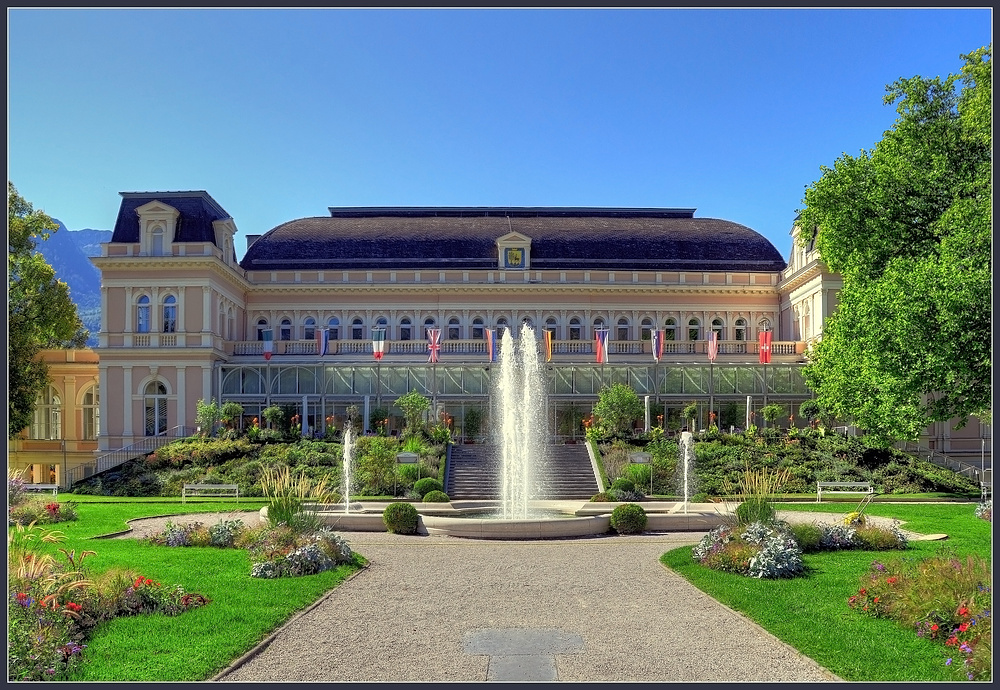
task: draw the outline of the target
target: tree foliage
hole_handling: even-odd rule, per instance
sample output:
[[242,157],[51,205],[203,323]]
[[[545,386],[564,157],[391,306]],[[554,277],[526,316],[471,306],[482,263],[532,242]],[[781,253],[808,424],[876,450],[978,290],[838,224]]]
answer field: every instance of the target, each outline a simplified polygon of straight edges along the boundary
[[430,408],[430,401],[424,396],[416,390],[411,390],[397,399],[395,405],[403,411],[405,420],[405,430],[407,434],[415,434],[420,428],[424,412]]
[[822,339],[811,352],[805,376],[821,407],[841,419],[848,419],[886,442],[896,439],[915,439],[929,423],[958,417],[963,426],[970,414],[987,415],[991,406],[991,190],[991,45],[965,56],[961,74],[927,79],[918,76],[898,80],[887,87],[886,104],[896,104],[898,119],[873,149],[854,156],[844,154],[807,189],[799,221],[803,243],[814,241],[824,262],[845,280],[837,311],[826,321]]
[[19,195],[14,185],[8,182],[8,355],[9,405],[8,438],[13,438],[31,423],[36,401],[49,379],[46,365],[37,358],[43,348],[84,347],[88,335],[70,298],[67,284],[56,279],[54,270],[35,249],[37,242],[46,240],[59,226],[44,212],[35,210],[32,205]]
[[617,383],[601,390],[599,394],[599,400],[592,410],[602,423],[611,428],[607,429],[621,435],[631,433],[633,422],[642,416],[644,410],[643,405],[635,391],[627,385]]

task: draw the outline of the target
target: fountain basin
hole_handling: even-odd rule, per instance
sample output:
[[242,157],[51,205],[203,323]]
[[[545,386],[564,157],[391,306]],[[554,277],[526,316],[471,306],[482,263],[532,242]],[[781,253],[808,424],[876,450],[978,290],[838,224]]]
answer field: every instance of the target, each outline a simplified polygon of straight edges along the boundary
[[[482,539],[514,540],[533,539],[549,539],[594,536],[610,533],[610,514],[619,503],[596,503],[572,501],[534,501],[531,508],[554,514],[547,517],[532,517],[517,519],[506,519],[490,516],[498,510],[499,502],[456,501],[451,503],[413,504],[418,512],[417,534]],[[682,502],[649,502],[642,505],[647,514],[646,532],[705,532],[721,524],[724,517],[717,504],[688,504],[686,510]],[[348,532],[386,532],[382,514],[389,502],[351,503],[351,513],[345,513],[341,506],[327,506],[317,512],[318,518],[333,530]],[[266,506],[260,510],[262,519],[267,520],[267,510]]]

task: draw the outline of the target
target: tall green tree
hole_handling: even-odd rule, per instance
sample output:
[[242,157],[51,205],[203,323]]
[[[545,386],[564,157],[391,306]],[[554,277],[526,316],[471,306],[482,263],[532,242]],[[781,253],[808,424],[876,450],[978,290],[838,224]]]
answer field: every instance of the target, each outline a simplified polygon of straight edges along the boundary
[[930,422],[958,418],[961,427],[971,414],[989,417],[991,409],[991,240],[992,226],[991,49],[990,45],[963,56],[962,73],[928,79],[917,76],[901,79],[886,88],[885,104],[895,104],[899,118],[872,150],[840,157],[806,191],[799,222],[802,242],[814,241],[824,262],[845,279],[839,306],[825,324],[822,339],[810,353],[805,375],[822,408],[839,418],[852,421],[884,441],[915,439]]
[[8,233],[9,243],[8,266],[8,361],[9,401],[8,438],[12,438],[30,424],[38,396],[49,382],[47,366],[37,358],[41,349],[58,347],[84,347],[88,335],[80,320],[66,284],[56,279],[54,270],[35,249],[37,242],[46,240],[59,226],[44,212],[34,210],[31,204],[21,197],[13,184],[8,182]]

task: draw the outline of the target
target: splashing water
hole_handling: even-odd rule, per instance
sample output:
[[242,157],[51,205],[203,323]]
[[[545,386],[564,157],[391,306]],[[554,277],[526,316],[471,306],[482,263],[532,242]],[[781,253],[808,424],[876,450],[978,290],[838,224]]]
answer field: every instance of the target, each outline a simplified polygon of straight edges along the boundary
[[345,425],[343,444],[343,481],[342,488],[344,509],[345,513],[350,513],[351,468],[353,460],[354,442],[351,424]]
[[515,341],[509,329],[505,330],[501,339],[499,356],[500,372],[495,391],[501,425],[499,430],[501,495],[501,514],[504,519],[525,519],[529,513],[528,502],[534,495],[536,489],[533,470],[544,454],[546,425],[546,397],[545,384],[534,330],[525,323],[521,329],[519,343]]

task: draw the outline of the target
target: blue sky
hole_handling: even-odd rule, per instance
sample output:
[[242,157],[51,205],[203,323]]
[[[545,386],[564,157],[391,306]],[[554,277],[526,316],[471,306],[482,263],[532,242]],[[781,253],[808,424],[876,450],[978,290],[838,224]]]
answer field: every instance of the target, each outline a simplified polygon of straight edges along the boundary
[[8,10],[8,177],[26,199],[74,229],[112,229],[122,191],[205,189],[233,216],[242,236],[262,233],[293,218],[327,215],[329,206],[415,205],[694,207],[697,215],[742,222],[769,238],[786,258],[792,243],[788,234],[806,187],[840,156],[872,148],[897,117],[893,107],[882,104],[886,86],[901,77],[957,74],[964,54],[992,42],[991,8],[970,9],[756,10],[752,9],[516,10]]

